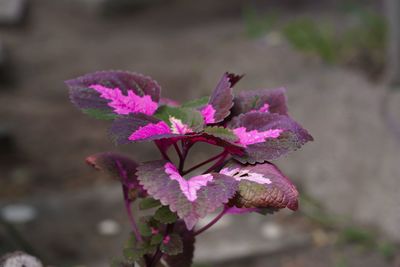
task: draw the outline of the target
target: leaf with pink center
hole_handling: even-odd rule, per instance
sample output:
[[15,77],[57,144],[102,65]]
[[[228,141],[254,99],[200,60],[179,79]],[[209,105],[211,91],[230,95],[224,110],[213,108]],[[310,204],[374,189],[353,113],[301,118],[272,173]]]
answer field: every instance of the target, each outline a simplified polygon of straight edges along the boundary
[[154,115],[157,118],[163,121],[169,125],[173,133],[178,134],[184,134],[196,132],[200,132],[203,128],[204,121],[199,111],[189,108],[182,108],[166,106],[161,106]]
[[179,217],[184,220],[188,229],[192,229],[199,219],[214,211],[228,202],[231,197],[235,194],[237,187],[237,181],[231,177],[216,173],[207,174],[195,176],[188,179],[181,176],[175,166],[169,162],[163,161],[154,161],[139,166],[137,174],[140,183],[152,197],[159,200],[164,205],[168,205],[171,211],[176,212]]
[[138,114],[136,115],[132,115],[120,117],[115,120],[112,125],[110,131],[112,137],[117,144],[124,144],[132,142],[152,141],[161,139],[166,138],[172,138],[180,135],[173,133],[170,126],[165,122],[156,118],[142,114]]
[[141,196],[145,196],[147,194],[145,192],[139,184],[138,179],[137,181],[136,171],[138,164],[134,161],[127,157],[116,153],[108,152],[104,152],[102,153],[95,154],[86,158],[86,162],[93,167],[98,170],[103,171],[107,173],[112,177],[120,181],[126,188],[137,195]]
[[297,210],[298,206],[298,192],[295,187],[287,177],[274,165],[270,163],[266,163],[253,165],[244,165],[237,162],[232,162],[223,168],[220,173],[235,178],[239,183],[239,187],[234,199],[229,203],[238,208],[249,209],[261,209],[259,208],[277,209],[288,208],[292,210]]
[[243,77],[230,73],[225,73],[217,85],[212,94],[207,104],[201,107],[200,110],[203,116],[204,120],[206,124],[212,124],[217,123],[222,121],[229,116],[231,107],[233,106],[233,98],[232,87]]
[[266,89],[254,90],[246,91],[242,92],[235,96],[234,102],[234,106],[232,109],[232,115],[237,116],[235,115],[243,114],[249,112],[256,112],[277,113],[283,115],[287,115],[288,109],[287,110],[286,88],[278,88],[276,89]]
[[238,136],[239,140],[237,143],[242,145],[245,147],[244,154],[240,155],[234,155],[235,159],[236,159],[243,163],[261,163],[265,161],[275,159],[299,148],[307,142],[313,140],[312,136],[296,122],[287,116],[272,113],[250,112],[233,118],[228,124],[228,127]]
[[[79,108],[89,115],[96,114],[95,118],[110,118],[103,114],[115,114],[124,115],[141,113],[151,115],[157,110],[160,97],[160,93],[161,89],[157,82],[149,77],[140,74],[121,71],[101,71],[82,76],[65,82],[69,88],[71,101]],[[97,115],[102,113],[102,117]]]

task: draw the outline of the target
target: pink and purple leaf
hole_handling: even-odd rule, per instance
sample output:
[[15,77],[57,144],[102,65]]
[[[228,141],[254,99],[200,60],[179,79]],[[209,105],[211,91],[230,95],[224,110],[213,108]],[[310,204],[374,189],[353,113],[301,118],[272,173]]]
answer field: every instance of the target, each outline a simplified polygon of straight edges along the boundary
[[137,175],[140,183],[149,194],[154,198],[159,200],[164,205],[168,205],[171,211],[176,212],[179,217],[184,220],[188,229],[192,229],[199,219],[221,207],[229,201],[235,194],[237,187],[237,181],[231,177],[222,174],[214,173],[195,176],[187,179],[181,176],[174,165],[166,161],[155,161],[146,163],[138,167]]

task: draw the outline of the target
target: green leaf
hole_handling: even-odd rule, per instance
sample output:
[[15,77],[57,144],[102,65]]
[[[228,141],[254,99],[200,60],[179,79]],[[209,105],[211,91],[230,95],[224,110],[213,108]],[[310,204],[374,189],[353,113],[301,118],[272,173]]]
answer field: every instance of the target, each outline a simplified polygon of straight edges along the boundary
[[162,223],[167,224],[174,223],[178,218],[176,214],[171,211],[170,210],[168,206],[163,206],[157,210],[154,216],[155,219]]
[[152,234],[152,232],[150,227],[146,222],[142,222],[138,224],[139,231],[142,236],[147,237],[151,236]]
[[161,205],[160,201],[149,197],[150,198],[145,198],[141,200],[139,204],[139,208],[140,210],[144,210],[153,208],[157,207]]
[[170,117],[173,117],[180,120],[185,124],[189,126],[193,131],[197,132],[202,130],[203,128],[204,121],[203,117],[199,111],[193,109],[187,108],[182,108],[166,106],[161,106],[153,116],[161,120],[162,120],[171,126]]
[[157,245],[161,243],[163,239],[163,236],[160,234],[155,234],[157,235],[153,235],[151,238],[150,244],[153,245]]
[[160,247],[161,251],[166,254],[169,255],[177,255],[183,252],[183,243],[181,237],[177,234],[172,234],[167,237],[168,239],[168,241],[164,240]]
[[133,262],[137,261],[144,256],[147,252],[145,248],[126,248],[123,250],[123,254],[125,258],[125,259],[131,262]]
[[238,139],[236,135],[233,132],[233,131],[227,128],[220,127],[214,126],[216,127],[206,127],[204,128],[204,132],[207,134],[221,139],[232,142],[236,141]]
[[186,102],[181,105],[184,108],[195,108],[193,109],[199,108],[208,104],[209,98],[209,96],[205,96],[203,97]]
[[129,238],[125,243],[124,248],[132,248],[136,247],[137,243],[137,242],[136,238],[134,234],[130,234]]
[[117,114],[110,112],[112,111],[97,109],[82,109],[83,113],[87,115],[96,119],[103,120],[112,120],[116,118],[117,118]]

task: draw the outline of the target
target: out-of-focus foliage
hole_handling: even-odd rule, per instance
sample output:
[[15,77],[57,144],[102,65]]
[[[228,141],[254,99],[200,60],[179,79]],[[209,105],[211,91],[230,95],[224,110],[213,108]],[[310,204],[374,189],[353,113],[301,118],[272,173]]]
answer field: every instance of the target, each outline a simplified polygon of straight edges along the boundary
[[269,32],[278,30],[288,43],[297,49],[317,56],[327,63],[335,63],[353,66],[362,69],[374,79],[383,72],[385,61],[385,54],[387,27],[384,17],[376,11],[357,6],[343,8],[343,15],[350,23],[345,23],[314,17],[304,16],[285,21],[280,22],[278,17],[270,12],[264,14],[253,8],[248,7],[244,10],[243,14],[247,35],[253,38],[259,38],[268,34]]

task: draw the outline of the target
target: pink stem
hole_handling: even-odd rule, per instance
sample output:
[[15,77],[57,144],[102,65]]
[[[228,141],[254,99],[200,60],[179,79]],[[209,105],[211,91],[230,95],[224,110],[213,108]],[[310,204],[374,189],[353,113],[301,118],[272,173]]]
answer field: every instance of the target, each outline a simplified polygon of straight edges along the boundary
[[195,231],[193,235],[196,236],[202,233],[207,230],[220,220],[226,213],[229,209],[230,208],[224,207],[220,214],[219,214],[211,221],[206,225],[200,229],[196,231]]
[[125,206],[126,211],[131,224],[133,234],[134,234],[136,239],[140,242],[143,242],[143,240],[141,236],[138,228],[136,222],[132,213],[131,206],[131,202],[129,199],[128,195],[128,191],[123,185],[123,189]]

